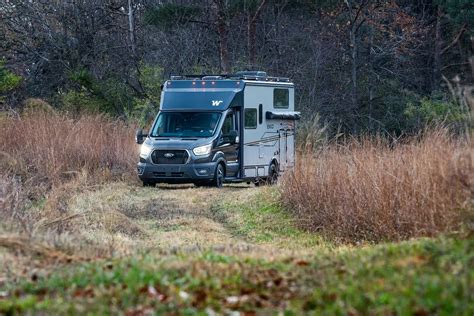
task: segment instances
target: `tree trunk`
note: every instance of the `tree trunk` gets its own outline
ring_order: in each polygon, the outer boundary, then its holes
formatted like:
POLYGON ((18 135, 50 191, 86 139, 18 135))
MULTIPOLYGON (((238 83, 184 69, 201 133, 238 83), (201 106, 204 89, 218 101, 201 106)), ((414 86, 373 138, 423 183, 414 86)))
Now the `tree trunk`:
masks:
POLYGON ((249 15, 247 28, 248 36, 248 47, 249 65, 249 69, 251 70, 255 67, 256 61, 256 21, 254 21, 249 15))
POLYGON ((357 80, 357 49, 356 34, 356 30, 355 23, 351 26, 350 33, 350 37, 351 59, 351 63, 352 61, 351 70, 351 79, 352 83, 351 92, 351 98, 352 108, 354 111, 357 107, 357 91, 358 87, 357 80))
POLYGON ((253 15, 248 14, 248 23, 247 27, 248 37, 248 50, 249 62, 249 66, 252 70, 256 65, 256 37, 257 23, 258 17, 259 17, 266 2, 266 0, 261 0, 261 1, 259 6, 253 15))
POLYGON ((434 58, 433 61, 432 85, 432 92, 438 90, 440 84, 441 76, 441 55, 443 42, 442 44, 441 21, 443 13, 440 7, 438 6, 437 14, 437 18, 435 28, 434 58))
POLYGON ((356 111, 358 106, 357 101, 358 91, 357 73, 358 57, 358 53, 357 36, 358 28, 362 25, 363 21, 359 22, 359 17, 361 12, 363 8, 366 3, 361 3, 357 9, 352 1, 346 0, 346 4, 348 8, 350 20, 350 25, 349 34, 350 44, 351 66, 351 110, 356 111), (355 14, 352 10, 356 9, 355 14))
POLYGON ((128 0, 128 16, 129 32, 130 48, 131 46, 132 55, 134 59, 137 57, 136 53, 135 34, 134 24, 133 9, 133 5, 132 0, 128 0))
POLYGON ((224 74, 228 74, 231 70, 229 58, 228 39, 228 32, 229 34, 228 26, 226 22, 225 12, 224 8, 225 4, 224 4, 223 0, 214 0, 215 5, 216 9, 217 21, 217 30, 219 37, 220 61, 220 66, 221 70, 224 74))
POLYGON ((372 105, 373 97, 373 74, 374 70, 373 61, 373 43, 374 37, 373 32, 373 28, 374 27, 370 26, 369 35, 369 44, 368 51, 369 49, 368 60, 369 71, 368 80, 368 100, 369 114, 368 112, 369 119, 368 126, 370 132, 372 129, 372 119, 373 103, 372 105))

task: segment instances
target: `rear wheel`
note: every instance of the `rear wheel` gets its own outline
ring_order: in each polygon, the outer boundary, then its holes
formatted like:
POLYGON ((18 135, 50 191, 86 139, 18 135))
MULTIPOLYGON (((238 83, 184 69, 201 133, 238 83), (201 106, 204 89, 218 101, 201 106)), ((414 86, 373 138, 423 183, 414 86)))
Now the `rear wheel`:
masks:
POLYGON ((214 186, 218 188, 220 188, 223 186, 224 182, 225 174, 224 170, 224 166, 220 163, 219 163, 216 168, 216 171, 214 176, 213 185, 214 186))
POLYGON ((270 166, 269 170, 269 174, 266 181, 269 185, 273 185, 277 183, 278 179, 278 169, 276 164, 274 163, 273 162, 270 166))

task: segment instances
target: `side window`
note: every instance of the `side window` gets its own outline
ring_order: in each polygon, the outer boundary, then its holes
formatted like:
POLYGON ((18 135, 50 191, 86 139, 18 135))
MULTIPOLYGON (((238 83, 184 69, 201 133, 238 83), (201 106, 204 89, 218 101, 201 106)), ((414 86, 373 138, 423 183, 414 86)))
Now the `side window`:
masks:
POLYGON ((233 114, 228 114, 225 119, 223 124, 222 131, 222 135, 228 135, 233 128, 233 114))
POLYGON ((247 108, 249 109, 245 109, 244 117, 244 121, 245 129, 253 129, 257 128, 257 109, 251 108, 247 108))
POLYGON ((274 91, 274 96, 273 94, 274 99, 273 104, 274 104, 274 108, 288 108, 289 106, 289 91, 290 90, 286 89, 275 88, 274 91))

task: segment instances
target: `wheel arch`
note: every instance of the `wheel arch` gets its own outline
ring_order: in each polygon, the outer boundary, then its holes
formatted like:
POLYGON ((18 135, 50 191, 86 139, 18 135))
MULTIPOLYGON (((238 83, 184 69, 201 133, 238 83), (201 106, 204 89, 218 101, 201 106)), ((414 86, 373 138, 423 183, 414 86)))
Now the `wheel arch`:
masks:
POLYGON ((272 157, 272 158, 269 163, 268 166, 268 170, 270 170, 271 165, 274 164, 276 165, 278 173, 280 171, 279 168, 279 162, 277 157, 272 157))
POLYGON ((223 164, 224 170, 224 176, 226 176, 227 172, 227 161, 226 161, 224 153, 221 151, 217 151, 214 155, 212 159, 213 162, 216 162, 216 166, 219 164, 223 164))

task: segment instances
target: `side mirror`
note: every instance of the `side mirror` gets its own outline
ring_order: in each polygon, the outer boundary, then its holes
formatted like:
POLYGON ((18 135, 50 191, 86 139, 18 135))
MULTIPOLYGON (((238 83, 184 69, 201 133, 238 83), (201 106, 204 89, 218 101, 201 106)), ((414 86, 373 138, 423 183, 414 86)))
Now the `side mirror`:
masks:
POLYGON ((234 144, 239 143, 239 139, 238 132, 235 130, 233 130, 229 132, 229 139, 231 144, 234 144))
POLYGON ((137 144, 142 144, 144 142, 144 138, 145 138, 149 135, 146 133, 144 133, 142 129, 137 129, 135 137, 135 140, 137 144))

